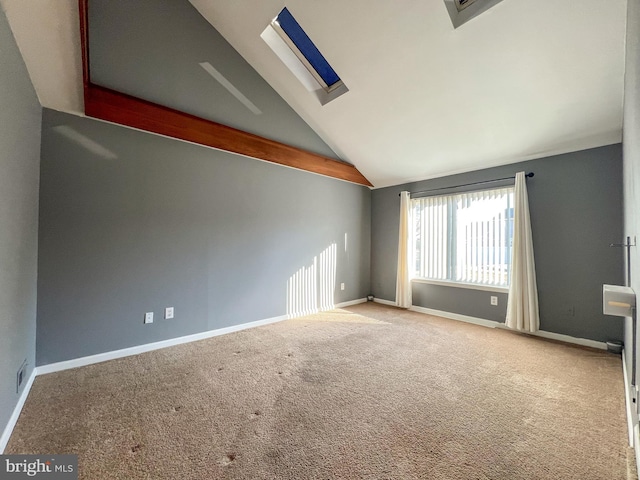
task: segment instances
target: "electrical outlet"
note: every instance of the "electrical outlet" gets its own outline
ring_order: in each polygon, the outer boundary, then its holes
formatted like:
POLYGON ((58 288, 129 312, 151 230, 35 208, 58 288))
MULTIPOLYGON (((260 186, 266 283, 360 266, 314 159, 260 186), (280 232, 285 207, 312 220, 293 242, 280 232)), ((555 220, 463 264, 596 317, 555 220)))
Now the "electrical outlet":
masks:
POLYGON ((494 306, 497 306, 498 304, 498 297, 496 296, 491 296, 490 299, 490 304, 494 306))
POLYGON ((167 319, 173 319, 174 317, 174 307, 166 307, 165 310, 165 314, 164 318, 167 319))
POLYGON ((341 283, 340 286, 342 291, 346 290, 345 289, 345 283, 341 283))
POLYGON ((144 318, 144 322, 145 324, 149 324, 153 323, 154 312, 146 312, 144 318))

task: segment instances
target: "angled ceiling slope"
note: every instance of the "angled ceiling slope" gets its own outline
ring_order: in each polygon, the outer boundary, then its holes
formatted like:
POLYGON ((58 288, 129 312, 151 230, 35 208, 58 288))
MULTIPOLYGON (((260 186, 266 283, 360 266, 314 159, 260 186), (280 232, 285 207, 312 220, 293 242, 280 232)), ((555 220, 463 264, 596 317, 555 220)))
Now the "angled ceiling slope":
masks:
POLYGON ((353 163, 377 187, 397 184, 621 142, 625 17, 626 0, 584 0, 577 3, 552 0, 505 0, 454 30, 444 0, 413 0, 406 2, 372 2, 368 0, 310 2, 306 0, 287 0, 286 5, 350 89, 348 93, 324 106, 294 77, 259 36, 284 5, 282 0, 262 0, 258 2, 229 2, 225 0, 190 0, 194 6, 341 157, 353 163))
POLYGON ((288 145, 161 105, 94 84, 92 81, 90 69, 89 0, 79 0, 80 31, 83 71, 84 104, 85 112, 88 116, 155 133, 286 166, 295 168, 367 186, 373 186, 353 165, 288 145))
POLYGON ((33 2, 22 0, 0 0, 0 5, 5 13, 39 99, 42 106, 51 109, 76 114, 84 114, 83 101, 82 64, 79 33, 78 0, 38 0, 37 5, 33 2))
MULTIPOLYGON (((292 107, 340 157, 355 165, 376 187, 396 184, 621 142, 626 0, 584 0, 578 3, 553 0, 506 0, 454 30, 443 0, 411 0, 398 6, 397 2, 371 2, 367 0, 310 2, 305 0, 233 2, 222 0, 190 0, 193 5, 292 107), (259 35, 283 7, 287 6, 351 90, 323 107, 278 59, 259 35)), ((38 0, 38 9, 25 0, 1 0, 43 107, 76 113, 82 112, 82 85, 77 0, 38 0)))
MULTIPOLYGON (((88 14, 89 0, 56 1, 56 5, 46 4, 44 10, 53 16, 54 21, 44 19, 37 15, 32 19, 19 4, 10 0, 0 0, 14 31, 42 105, 59 110, 82 114, 99 119, 211 147, 222 150, 367 186, 372 185, 353 165, 330 157, 234 128, 190 114, 97 85, 92 81, 89 58, 88 14), (64 83, 55 82, 63 75, 53 79, 48 75, 53 69, 53 64, 39 62, 46 50, 48 54, 52 51, 55 59, 60 51, 73 52, 79 60, 64 71, 64 83), (43 28, 41 34, 32 34, 34 21, 43 28), (56 91, 66 93, 62 97, 55 95, 56 91), (42 46, 48 43, 54 48, 46 49, 42 46), (64 9, 65 15, 61 15, 59 9, 64 9), (75 22, 69 14, 75 14, 75 22), (80 87, 79 93, 76 84, 80 87)), ((65 59, 73 58, 74 54, 66 55, 65 59)))

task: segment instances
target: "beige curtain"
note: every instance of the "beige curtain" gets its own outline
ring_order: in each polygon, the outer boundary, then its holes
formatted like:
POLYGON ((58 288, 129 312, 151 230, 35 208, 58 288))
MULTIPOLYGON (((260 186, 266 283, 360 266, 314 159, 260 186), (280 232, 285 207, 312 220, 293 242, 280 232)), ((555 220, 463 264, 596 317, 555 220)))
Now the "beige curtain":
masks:
POLYGON ((511 279, 507 307, 506 326, 513 329, 524 331, 534 332, 539 329, 539 309, 532 236, 525 172, 516 173, 514 201, 514 224, 511 269, 511 279))
POLYGON ((396 303, 399 307, 408 308, 412 306, 412 300, 410 270, 411 247, 410 222, 410 193, 405 191, 400 193, 400 213, 399 232, 398 255, 396 294, 396 303))

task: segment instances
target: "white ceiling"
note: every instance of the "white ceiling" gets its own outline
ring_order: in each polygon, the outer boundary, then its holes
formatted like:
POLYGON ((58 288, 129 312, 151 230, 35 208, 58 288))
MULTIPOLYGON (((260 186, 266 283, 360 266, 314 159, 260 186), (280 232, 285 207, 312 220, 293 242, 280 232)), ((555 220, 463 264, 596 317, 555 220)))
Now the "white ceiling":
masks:
POLYGON ((82 76, 82 64, 80 44, 78 4, 78 0, 0 0, 0 4, 8 19, 13 33, 24 60, 41 105, 56 110, 80 114, 84 114, 82 76))
MULTIPOLYGON (((189 0, 294 109, 342 158, 354 164, 376 187, 391 185, 621 142, 626 0, 584 0, 577 2, 550 0, 506 0, 454 31, 443 0, 375 0, 286 1, 287 6, 351 90, 325 106, 296 79, 259 36, 284 5, 283 0, 230 1, 226 0, 189 0)), ((43 106, 63 111, 82 112, 80 56, 76 0, 1 0, 43 106)))

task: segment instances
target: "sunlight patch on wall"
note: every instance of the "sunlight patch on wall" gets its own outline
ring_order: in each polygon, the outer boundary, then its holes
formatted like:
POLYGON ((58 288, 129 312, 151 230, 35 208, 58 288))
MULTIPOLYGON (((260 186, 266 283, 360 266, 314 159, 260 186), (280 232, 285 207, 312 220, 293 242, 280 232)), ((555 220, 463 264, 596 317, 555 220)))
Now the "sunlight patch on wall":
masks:
POLYGON ((75 143, 86 150, 95 155, 109 160, 113 160, 118 158, 116 154, 110 150, 104 147, 95 141, 79 132, 70 126, 66 125, 60 125, 52 128, 52 129, 62 136, 75 143))
POLYGON ((317 256, 315 256, 311 265, 301 268, 288 279, 287 286, 287 316, 290 318, 307 315, 321 311, 335 308, 336 271, 337 263, 337 245, 333 243, 317 256))
POLYGON ((198 64, 216 80, 231 94, 256 116, 262 114, 262 111, 241 92, 226 78, 208 62, 203 62, 198 64))

